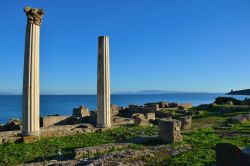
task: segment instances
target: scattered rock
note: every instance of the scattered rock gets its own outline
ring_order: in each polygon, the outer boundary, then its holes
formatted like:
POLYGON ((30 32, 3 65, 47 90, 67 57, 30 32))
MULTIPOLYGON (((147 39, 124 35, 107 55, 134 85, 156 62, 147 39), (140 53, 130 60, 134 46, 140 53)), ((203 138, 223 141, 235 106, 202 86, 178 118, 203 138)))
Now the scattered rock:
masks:
POLYGON ((121 117, 117 116, 115 116, 111 119, 114 120, 112 122, 112 126, 129 125, 133 125, 134 123, 134 119, 121 117))
POLYGON ((10 131, 17 130, 21 130, 21 120, 17 119, 10 119, 5 125, 1 126, 0 127, 0 131, 10 131))
POLYGON ((118 149, 129 147, 132 144, 130 143, 113 143, 109 144, 105 144, 96 146, 81 148, 76 149, 75 152, 75 159, 79 159, 83 157, 83 156, 87 157, 85 156, 91 156, 92 154, 92 156, 98 153, 102 153, 108 151, 118 149))
POLYGON ((146 119, 144 119, 138 116, 137 115, 134 119, 134 121, 135 125, 142 126, 148 126, 149 125, 149 121, 146 119))
POLYGON ((79 117, 83 117, 90 116, 90 113, 87 107, 83 106, 78 107, 80 108, 74 108, 73 111, 73 116, 79 117))
POLYGON ((181 145, 174 148, 174 147, 167 145, 161 145, 159 146, 153 147, 148 149, 138 150, 134 150, 130 149, 117 152, 115 152, 99 157, 89 158, 79 163, 79 165, 96 166, 105 166, 118 164, 124 166, 139 166, 147 164, 140 158, 147 156, 148 157, 152 157, 156 156, 154 154, 161 152, 164 153, 169 156, 174 156, 192 149, 190 145, 181 145))
POLYGON ((110 111, 112 116, 118 116, 120 112, 121 109, 122 111, 122 108, 117 105, 113 104, 111 104, 110 111))
POLYGON ((168 106, 170 108, 177 108, 178 107, 178 103, 169 103, 168 106))
POLYGON ((250 114, 246 114, 248 115, 238 115, 233 117, 228 121, 233 124, 237 124, 242 123, 248 120, 249 118, 250 120, 250 114))

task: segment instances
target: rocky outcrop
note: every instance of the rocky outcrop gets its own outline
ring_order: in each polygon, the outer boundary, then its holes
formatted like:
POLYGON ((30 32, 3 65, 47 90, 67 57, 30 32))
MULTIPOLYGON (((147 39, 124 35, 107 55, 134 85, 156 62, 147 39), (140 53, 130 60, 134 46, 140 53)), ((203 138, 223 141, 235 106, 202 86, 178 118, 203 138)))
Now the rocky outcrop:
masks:
POLYGON ((80 108, 74 108, 73 110, 73 114, 71 115, 78 117, 83 117, 90 116, 90 113, 87 107, 83 106, 78 107, 80 108))
POLYGON ((244 150, 243 151, 236 146, 228 143, 220 143, 216 145, 216 166, 249 166, 250 164, 250 155, 246 149, 244 150))
POLYGON ((8 131, 21 130, 21 120, 17 119, 10 119, 5 125, 1 126, 0 127, 0 131, 8 131))

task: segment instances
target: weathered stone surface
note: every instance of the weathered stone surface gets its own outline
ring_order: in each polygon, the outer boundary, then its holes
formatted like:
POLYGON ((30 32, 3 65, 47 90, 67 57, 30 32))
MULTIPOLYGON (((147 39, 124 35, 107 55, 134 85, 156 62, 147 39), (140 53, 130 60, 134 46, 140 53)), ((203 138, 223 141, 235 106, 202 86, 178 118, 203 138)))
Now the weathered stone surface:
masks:
POLYGON ((73 114, 71 115, 78 117, 83 117, 90 116, 90 113, 87 107, 83 106, 79 106, 81 107, 75 108, 73 110, 73 114))
MULTIPOLYGON (((173 147, 169 145, 159 145, 161 146, 157 146, 145 149, 139 150, 135 150, 131 149, 123 150, 116 152, 112 152, 108 154, 95 157, 83 158, 85 159, 79 158, 81 159, 67 160, 59 161, 53 160, 46 162, 39 162, 28 164, 24 164, 27 166, 38 166, 42 165, 47 166, 71 166, 75 165, 98 166, 138 166, 148 165, 147 164, 146 160, 143 160, 146 158, 155 157, 156 154, 162 153, 169 157, 181 154, 192 149, 193 148, 189 145, 181 145, 174 147, 173 147)), ((154 158, 156 163, 158 162, 156 157, 154 158)))
POLYGON ((40 46, 40 27, 42 19, 44 13, 42 9, 26 7, 24 10, 27 16, 26 34, 25 41, 24 65, 23 84, 23 103, 22 118, 23 126, 22 130, 24 135, 39 135, 40 125, 40 85, 39 60, 40 54, 39 56, 40 46))
POLYGON ((132 113, 131 116, 131 118, 139 117, 140 118, 145 119, 145 118, 144 114, 138 113, 132 113))
POLYGON ((5 125, 1 126, 0 127, 0 131, 10 131, 17 130, 21 130, 21 121, 18 119, 10 119, 5 125))
POLYGON ((181 107, 185 109, 192 108, 192 104, 190 103, 182 103, 178 104, 178 107, 181 107))
POLYGON ((105 144, 96 146, 81 148, 76 149, 75 152, 75 159, 79 159, 83 157, 83 156, 92 155, 99 153, 101 153, 111 150, 119 149, 128 147, 133 144, 129 143, 112 143, 110 144, 105 144))
POLYGON ((169 102, 168 107, 173 108, 177 108, 178 107, 178 103, 170 103, 169 102))
POLYGON ((155 114, 156 118, 171 118, 175 115, 171 112, 159 111, 158 111, 156 111, 155 114))
POLYGON ((192 123, 192 116, 183 116, 181 117, 180 117, 177 119, 181 121, 181 129, 187 130, 191 129, 192 123))
POLYGON ((155 110, 159 110, 160 107, 158 103, 145 103, 144 106, 146 108, 154 109, 155 110))
POLYGON ((122 108, 117 105, 113 104, 111 104, 111 109, 110 107, 111 115, 114 116, 118 116, 120 112, 120 111, 122 108))
POLYGON ((216 166, 249 166, 250 164, 250 155, 241 151, 237 146, 227 143, 220 143, 216 145, 216 166))
POLYGON ((90 123, 94 125, 97 123, 97 111, 90 111, 90 123))
POLYGON ((27 22, 31 24, 35 24, 39 26, 41 25, 43 14, 44 16, 44 13, 43 9, 34 8, 26 7, 24 9, 25 14, 26 13, 28 21, 27 22))
POLYGON ((176 110, 175 113, 180 113, 185 115, 188 114, 189 111, 186 109, 182 109, 180 110, 176 110))
POLYGON ((145 113, 146 119, 149 120, 155 120, 155 113, 145 113))
POLYGON ((130 104, 127 110, 127 115, 128 113, 129 117, 132 117, 132 114, 137 113, 143 114, 153 112, 157 111, 156 110, 151 108, 140 106, 142 105, 135 105, 131 104, 131 106, 130 104))
POLYGON ((127 118, 116 116, 111 119, 113 119, 112 124, 112 126, 129 125, 135 124, 134 123, 134 119, 130 118, 127 118))
POLYGON ((159 134, 159 138, 162 142, 167 143, 171 143, 180 142, 182 141, 181 128, 181 121, 172 119, 160 119, 159 122, 159 127, 160 129, 159 134))
POLYGON ((41 139, 39 136, 23 136, 23 142, 26 143, 30 143, 35 142, 41 139))
POLYGON ((69 124, 69 120, 70 116, 44 116, 46 117, 41 117, 41 127, 47 127, 57 125, 65 125, 69 124))
POLYGON ((158 146, 143 150, 134 150, 130 149, 117 152, 114 152, 100 157, 87 159, 80 163, 83 165, 89 165, 87 166, 93 165, 97 166, 102 165, 104 166, 113 165, 117 163, 123 166, 125 165, 128 166, 137 166, 146 165, 145 161, 141 160, 142 157, 153 157, 155 154, 160 153, 164 153, 168 156, 174 156, 192 149, 190 145, 181 145, 174 148, 170 146, 166 145, 162 145, 158 146))
POLYGON ((22 138, 21 136, 3 136, 5 137, 0 137, 0 144, 14 143, 21 142, 22 138))
POLYGON ((134 119, 134 121, 135 125, 142 126, 148 126, 149 125, 149 121, 147 119, 141 118, 138 116, 137 115, 134 119))
POLYGON ((109 57, 109 40, 108 36, 99 36, 98 39, 98 68, 97 87, 97 127, 105 128, 106 127, 111 127, 111 122, 110 103, 110 76, 109 57))

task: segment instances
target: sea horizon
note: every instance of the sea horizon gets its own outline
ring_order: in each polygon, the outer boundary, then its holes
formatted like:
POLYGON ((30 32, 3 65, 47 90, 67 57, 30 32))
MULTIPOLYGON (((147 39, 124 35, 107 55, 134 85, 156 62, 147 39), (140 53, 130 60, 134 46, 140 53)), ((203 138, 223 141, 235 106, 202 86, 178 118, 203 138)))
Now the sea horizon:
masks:
MULTIPOLYGON (((216 97, 223 96, 233 97, 239 99, 243 99, 248 96, 235 96, 227 95, 224 93, 179 93, 175 94, 173 93, 171 94, 111 94, 111 104, 116 104, 123 107, 127 107, 129 104, 133 104, 142 105, 149 102, 157 102, 161 101, 183 103, 190 103, 195 106, 202 104, 208 104, 214 101, 216 97)), ((62 115, 72 115, 72 110, 76 107, 78 107, 82 105, 88 107, 90 111, 96 109, 97 100, 96 94, 82 95, 64 95, 58 94, 54 95, 50 94, 46 95, 42 94, 40 98, 40 104, 41 102, 40 111, 40 116, 44 116, 57 114, 62 115)), ((21 119, 22 109, 22 95, 0 95, 0 123, 6 123, 9 119, 13 118, 17 118, 21 119)))

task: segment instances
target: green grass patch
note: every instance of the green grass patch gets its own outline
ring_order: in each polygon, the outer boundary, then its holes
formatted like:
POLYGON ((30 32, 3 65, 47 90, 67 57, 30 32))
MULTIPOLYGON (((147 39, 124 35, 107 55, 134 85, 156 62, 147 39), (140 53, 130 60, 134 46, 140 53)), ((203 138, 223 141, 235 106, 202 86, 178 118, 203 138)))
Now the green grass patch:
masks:
POLYGON ((137 137, 143 135, 154 135, 158 133, 158 127, 153 127, 121 127, 109 130, 105 132, 88 133, 71 136, 54 138, 50 139, 45 139, 34 143, 26 144, 21 143, 17 144, 10 144, 0 145, 0 165, 9 164, 15 164, 27 162, 37 161, 41 161, 53 159, 67 158, 71 158, 75 148, 94 146, 97 145, 110 143, 117 142, 137 137), (63 155, 59 155, 60 152, 63 155))
MULTIPOLYGON (((250 121, 246 121, 246 122, 239 124, 237 124, 233 126, 230 128, 229 127, 229 131, 233 131, 237 132, 248 133, 250 134, 250 121)), ((250 138, 250 135, 249 136, 250 138)))
POLYGON ((240 147, 250 146, 250 139, 249 137, 245 137, 239 136, 233 137, 223 138, 216 134, 216 132, 211 128, 208 128, 204 129, 199 129, 194 131, 188 132, 183 135, 184 137, 184 143, 189 144, 193 146, 193 149, 180 155, 173 157, 172 157, 165 161, 169 166, 177 166, 181 165, 190 166, 209 166, 214 164, 215 162, 215 147, 217 143, 226 142, 231 143, 240 147))

